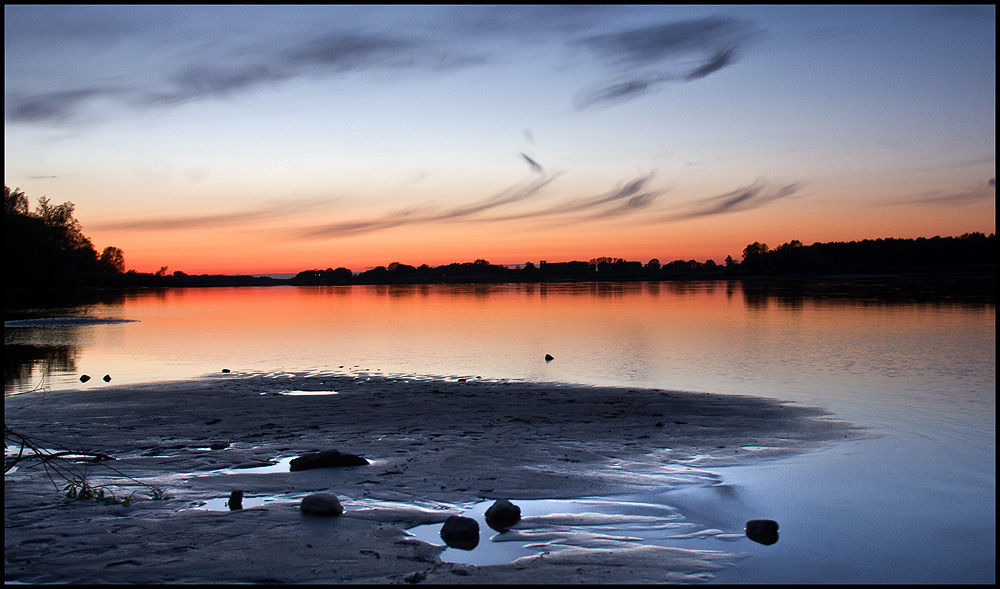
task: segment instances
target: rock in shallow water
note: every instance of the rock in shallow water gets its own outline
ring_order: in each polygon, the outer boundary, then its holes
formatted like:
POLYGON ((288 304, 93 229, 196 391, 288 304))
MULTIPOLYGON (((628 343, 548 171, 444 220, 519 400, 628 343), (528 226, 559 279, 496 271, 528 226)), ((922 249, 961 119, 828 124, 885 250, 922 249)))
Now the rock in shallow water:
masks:
POLYGON ((756 542, 766 545, 772 545, 778 541, 778 524, 773 520, 762 519, 762 520, 748 520, 745 527, 746 536, 756 542))
POLYGON ((230 510, 242 510, 243 490, 235 490, 231 492, 231 493, 227 504, 230 510))
POLYGON ((504 532, 514 525, 520 520, 521 512, 520 508, 506 499, 499 499, 485 512, 485 518, 488 525, 493 529, 499 532, 504 532))
POLYGON ((346 453, 342 453, 335 449, 325 451, 305 454, 292 460, 289 467, 291 471, 299 471, 317 468, 368 465, 368 461, 362 457, 346 453))
POLYGON ((477 546, 479 542, 479 526, 477 521, 471 518, 454 515, 447 518, 444 523, 440 532, 441 537, 448 546, 465 550, 471 550, 477 546))
POLYGON ((338 516, 342 514, 344 510, 338 498, 334 495, 330 493, 317 493, 304 497, 301 504, 301 510, 304 512, 327 516, 338 516))

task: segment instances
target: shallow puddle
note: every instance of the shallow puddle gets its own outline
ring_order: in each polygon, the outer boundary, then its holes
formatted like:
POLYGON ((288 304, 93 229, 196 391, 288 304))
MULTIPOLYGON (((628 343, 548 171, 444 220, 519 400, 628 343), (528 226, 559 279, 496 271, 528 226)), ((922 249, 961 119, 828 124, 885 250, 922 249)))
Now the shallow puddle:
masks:
POLYGON ((336 391, 296 390, 285 390, 287 391, 264 392, 258 393, 263 396, 312 396, 335 395, 340 394, 336 391))
MULTIPOLYGON (((631 547, 646 544, 694 549, 727 550, 736 541, 748 541, 741 529, 727 529, 711 528, 686 520, 678 510, 665 503, 643 501, 641 496, 630 496, 560 500, 513 500, 514 504, 521 508, 521 520, 511 529, 503 533, 495 531, 486 524, 485 511, 493 504, 493 500, 483 501, 468 508, 460 515, 475 519, 480 527, 480 543, 470 550, 446 547, 439 557, 446 562, 481 566, 508 563, 523 557, 543 554, 570 547, 599 548, 631 547)), ((439 546, 446 546, 440 535, 442 523, 414 527, 406 531, 419 540, 439 546)))
MULTIPOLYGON (((277 503, 289 503, 297 500, 293 498, 278 496, 269 496, 267 497, 243 497, 242 502, 242 510, 250 509, 268 504, 277 503)), ((229 504, 229 496, 207 500, 193 507, 197 509, 217 511, 231 511, 229 504)))

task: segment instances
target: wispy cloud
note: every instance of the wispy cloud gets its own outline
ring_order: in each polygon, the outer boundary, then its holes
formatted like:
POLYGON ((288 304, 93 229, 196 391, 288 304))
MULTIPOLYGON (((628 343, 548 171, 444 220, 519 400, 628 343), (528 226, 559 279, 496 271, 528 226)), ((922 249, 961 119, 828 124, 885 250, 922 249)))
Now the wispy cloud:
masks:
POLYGON ((78 114, 86 104, 96 98, 114 97, 122 94, 122 90, 117 88, 88 87, 69 90, 46 92, 35 94, 23 94, 15 93, 5 97, 5 114, 8 121, 22 123, 35 123, 42 122, 61 123, 69 120, 78 114))
POLYGON ((909 197, 889 203, 895 205, 925 204, 930 205, 960 205, 995 200, 995 177, 985 182, 964 187, 949 191, 935 191, 913 197, 909 197))
POLYGON ((494 195, 475 202, 441 210, 431 206, 411 207, 388 213, 374 219, 341 222, 314 227, 306 232, 304 236, 313 238, 346 237, 382 230, 403 225, 440 223, 444 222, 464 220, 480 213, 525 200, 535 195, 556 178, 555 174, 546 174, 528 183, 518 185, 494 195))
POLYGON ((541 173, 545 173, 542 167, 539 163, 529 156, 521 152, 520 154, 525 160, 529 165, 534 172, 541 173))
POLYGON ((799 192, 802 187, 801 181, 779 186, 771 186, 761 179, 751 184, 724 194, 705 198, 687 205, 682 210, 667 216, 664 220, 682 220, 749 210, 758 208, 774 201, 794 196, 799 192))
POLYGON ((575 198, 543 208, 502 215, 495 215, 482 220, 495 222, 502 221, 539 219, 563 216, 572 216, 581 213, 593 212, 595 217, 617 216, 649 206, 664 191, 653 191, 641 192, 652 179, 653 174, 647 174, 633 179, 610 192, 590 197, 575 198), (610 204, 618 205, 610 208, 601 208, 610 204))
POLYGON ((254 90, 266 84, 276 84, 307 76, 324 77, 387 69, 418 69, 426 71, 442 71, 479 65, 486 61, 483 55, 458 49, 440 41, 378 32, 291 36, 278 42, 263 40, 247 44, 223 36, 177 65, 149 72, 150 78, 135 86, 97 87, 91 86, 32 93, 8 82, 5 115, 9 122, 59 124, 72 119, 96 98, 114 99, 134 107, 162 107, 211 98, 226 98, 254 90))
POLYGON ((748 21, 720 16, 712 16, 706 18, 662 23, 626 31, 592 36, 577 42, 594 52, 598 58, 611 66, 611 83, 601 83, 580 93, 577 99, 578 108, 609 104, 631 99, 648 92, 666 82, 698 80, 734 63, 738 55, 758 33, 757 27, 748 21))
POLYGON ((315 214, 319 210, 330 209, 335 199, 297 199, 271 202, 252 209, 240 211, 229 211, 211 214, 164 216, 153 218, 130 218, 91 223, 87 226, 99 230, 131 230, 170 231, 244 226, 249 223, 263 221, 273 225, 284 219, 309 214, 315 214))
MULTIPOLYGON (((481 66, 494 60, 505 47, 562 47, 577 56, 582 46, 592 60, 605 65, 609 79, 581 92, 576 103, 581 108, 624 101, 654 90, 667 82, 694 81, 733 64, 757 31, 751 22, 720 16, 660 23, 630 30, 595 35, 591 32, 623 9, 612 7, 506 7, 498 9, 468 7, 414 27, 395 26, 389 21, 350 31, 337 21, 338 10, 303 12, 297 23, 292 13, 270 38, 245 39, 237 26, 210 34, 192 25, 200 14, 173 10, 136 9, 119 18, 107 9, 77 10, 46 9, 38 14, 49 14, 44 29, 52 47, 22 37, 13 48, 23 51, 75 51, 73 43, 98 43, 97 31, 87 38, 86 31, 104 13, 112 29, 104 40, 146 39, 150 47, 171 47, 161 54, 177 56, 133 73, 123 63, 110 78, 101 71, 101 79, 117 81, 104 86, 76 77, 67 76, 60 87, 38 90, 30 70, 7 77, 5 118, 13 123, 60 124, 72 120, 98 99, 139 108, 168 107, 198 100, 228 98, 271 84, 279 84, 303 77, 333 77, 390 69, 436 72, 481 66), (324 18, 331 23, 326 32, 316 34, 324 18)), ((27 9, 14 12, 21 21, 35 13, 27 9)), ((222 8, 203 8, 214 19, 222 8)), ((67 56, 53 58, 64 64, 67 56)))
POLYGON ((502 211, 505 206, 528 200, 556 179, 557 174, 543 174, 540 178, 528 183, 519 185, 495 195, 469 204, 442 210, 429 206, 406 208, 374 218, 335 223, 313 228, 305 233, 306 238, 344 238, 406 225, 429 224, 452 222, 486 222, 490 223, 515 221, 554 220, 561 222, 576 222, 617 217, 633 213, 651 206, 664 191, 643 190, 652 178, 652 174, 638 177, 607 193, 595 196, 572 199, 551 206, 506 213, 502 211), (490 211, 492 215, 480 215, 490 211))

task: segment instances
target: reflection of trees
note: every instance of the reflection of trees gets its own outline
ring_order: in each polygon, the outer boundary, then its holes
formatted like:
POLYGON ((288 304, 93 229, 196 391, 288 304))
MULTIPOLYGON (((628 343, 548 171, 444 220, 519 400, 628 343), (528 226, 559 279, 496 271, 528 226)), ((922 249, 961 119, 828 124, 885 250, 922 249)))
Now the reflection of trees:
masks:
POLYGON ((26 384, 30 384, 34 381, 37 370, 43 379, 48 377, 55 372, 61 372, 72 373, 76 371, 76 347, 67 345, 49 346, 18 344, 9 345, 4 344, 4 375, 5 389, 26 384))
POLYGON ((994 277, 953 277, 941 276, 885 279, 821 280, 744 280, 740 284, 745 305, 749 308, 762 309, 772 302, 787 308, 794 309, 801 308, 806 301, 816 305, 893 305, 922 303, 938 305, 958 305, 970 307, 984 307, 995 306, 996 285, 994 277))

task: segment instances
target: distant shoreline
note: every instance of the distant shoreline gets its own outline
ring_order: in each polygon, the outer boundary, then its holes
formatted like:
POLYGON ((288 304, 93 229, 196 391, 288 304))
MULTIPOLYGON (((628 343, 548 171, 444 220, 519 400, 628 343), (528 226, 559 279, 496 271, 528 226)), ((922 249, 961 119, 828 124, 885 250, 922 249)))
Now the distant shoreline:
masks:
POLYGON ((635 283, 739 283, 756 291, 791 293, 798 292, 801 296, 844 295, 839 289, 830 289, 835 285, 861 288, 892 284, 894 288, 888 294, 896 298, 909 294, 931 299, 936 292, 943 296, 971 298, 974 302, 995 303, 996 288, 995 267, 935 269, 935 271, 875 274, 852 273, 725 276, 688 276, 664 278, 651 278, 643 276, 569 277, 554 277, 523 280, 482 277, 429 280, 357 280, 328 283, 301 283, 293 280, 247 275, 190 275, 180 279, 170 276, 160 283, 122 286, 54 287, 45 288, 9 287, 4 290, 5 310, 11 310, 29 304, 34 307, 50 304, 65 304, 110 295, 160 290, 190 288, 297 286, 303 288, 357 286, 419 286, 477 284, 497 284, 542 285, 563 283, 594 284, 635 283))

